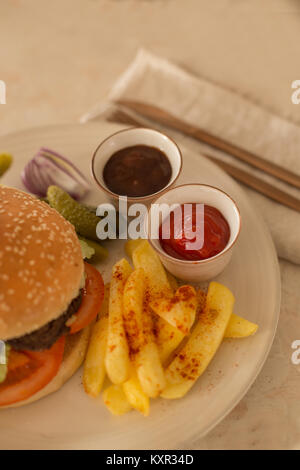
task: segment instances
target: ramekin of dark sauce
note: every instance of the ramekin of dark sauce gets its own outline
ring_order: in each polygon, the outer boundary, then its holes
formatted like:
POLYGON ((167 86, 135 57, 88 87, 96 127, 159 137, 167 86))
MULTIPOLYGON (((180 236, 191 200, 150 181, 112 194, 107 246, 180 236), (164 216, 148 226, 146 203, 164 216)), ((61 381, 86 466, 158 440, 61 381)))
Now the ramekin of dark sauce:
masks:
POLYGON ((92 175, 98 186, 116 201, 121 196, 127 196, 129 203, 138 202, 149 204, 152 200, 174 184, 180 173, 182 165, 182 157, 179 149, 175 142, 164 134, 152 129, 144 128, 130 128, 118 132, 110 136, 99 145, 94 153, 92 160, 92 175))
POLYGON ((157 148, 144 145, 133 145, 135 146, 126 147, 114 153, 106 163, 103 172, 103 179, 108 189, 113 192, 120 195, 126 195, 130 197, 139 197, 148 196, 157 192, 167 186, 170 181, 172 174, 172 168, 169 159, 162 151, 157 148))

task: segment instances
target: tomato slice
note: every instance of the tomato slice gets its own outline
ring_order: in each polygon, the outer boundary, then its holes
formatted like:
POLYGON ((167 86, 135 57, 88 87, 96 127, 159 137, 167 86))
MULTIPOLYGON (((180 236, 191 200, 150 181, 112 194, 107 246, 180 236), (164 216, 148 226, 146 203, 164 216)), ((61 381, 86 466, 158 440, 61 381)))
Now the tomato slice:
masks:
POLYGON ((72 334, 76 333, 90 324, 94 318, 98 315, 104 296, 104 283, 101 275, 98 270, 86 262, 85 264, 86 281, 84 286, 82 301, 78 311, 75 315, 76 317, 75 321, 70 325, 70 333, 72 334))
POLYGON ((4 382, 0 384, 0 406, 6 406, 21 401, 25 400, 36 393, 47 385, 57 373, 60 367, 63 358, 65 343, 65 337, 61 337, 50 349, 38 352, 34 351, 26 351, 18 352, 11 350, 9 354, 8 367, 8 371, 7 376, 4 382))

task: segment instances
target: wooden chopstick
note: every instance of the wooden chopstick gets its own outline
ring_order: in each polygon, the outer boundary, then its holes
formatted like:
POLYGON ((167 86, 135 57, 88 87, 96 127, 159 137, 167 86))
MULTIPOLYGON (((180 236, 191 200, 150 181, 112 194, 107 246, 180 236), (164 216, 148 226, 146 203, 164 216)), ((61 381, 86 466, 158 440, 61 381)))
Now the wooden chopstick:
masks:
POLYGON ((230 164, 219 159, 206 154, 203 155, 215 163, 223 169, 229 174, 237 180, 241 182, 274 200, 278 202, 299 212, 300 212, 300 200, 285 192, 279 189, 265 181, 245 171, 230 164))
MULTIPOLYGON (((243 170, 210 155, 205 154, 205 157, 209 159, 218 165, 234 178, 264 195, 288 207, 300 212, 300 200, 292 196, 259 178, 243 170)), ((124 110, 118 109, 113 112, 113 113, 108 119, 108 121, 122 123, 128 125, 141 126, 140 122, 129 115, 124 110)))
POLYGON ((300 176, 286 169, 279 165, 266 160, 259 156, 254 154, 231 143, 207 132, 195 126, 193 126, 158 107, 151 105, 139 102, 127 100, 119 100, 116 102, 146 117, 154 120, 161 124, 165 125, 183 133, 199 141, 233 156, 275 177, 300 189, 300 176))

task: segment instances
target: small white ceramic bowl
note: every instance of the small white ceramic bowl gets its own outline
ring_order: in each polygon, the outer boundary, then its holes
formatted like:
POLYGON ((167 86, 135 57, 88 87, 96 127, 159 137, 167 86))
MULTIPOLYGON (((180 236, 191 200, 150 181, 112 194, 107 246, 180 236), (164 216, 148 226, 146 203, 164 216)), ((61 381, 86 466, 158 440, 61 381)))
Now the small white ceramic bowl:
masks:
POLYGON ((93 155, 91 166, 92 174, 95 181, 98 185, 108 196, 112 203, 117 204, 121 196, 109 190, 104 181, 103 176, 103 172, 105 165, 111 156, 116 152, 124 148, 137 145, 144 145, 157 148, 163 152, 169 160, 172 170, 172 175, 169 183, 158 192, 146 196, 138 197, 127 197, 128 206, 134 203, 142 203, 146 205, 150 204, 152 200, 160 195, 167 189, 171 188, 179 176, 182 166, 182 156, 179 148, 173 140, 161 132, 148 128, 129 128, 117 132, 106 139, 98 146, 93 155))
POLYGON ((236 204, 231 197, 221 190, 214 187, 202 184, 189 184, 176 187, 166 192, 155 200, 155 204, 166 204, 203 203, 217 208, 223 215, 226 219, 230 227, 230 238, 225 248, 218 254, 208 259, 196 261, 187 261, 174 258, 166 253, 162 248, 158 238, 160 221, 155 218, 151 221, 151 213, 150 208, 145 219, 145 230, 150 243, 158 254, 165 268, 172 274, 178 278, 186 281, 195 282, 212 279, 223 271, 229 262, 232 255, 233 249, 239 235, 241 226, 241 219, 239 210, 236 204), (149 237, 152 232, 154 238, 149 237))

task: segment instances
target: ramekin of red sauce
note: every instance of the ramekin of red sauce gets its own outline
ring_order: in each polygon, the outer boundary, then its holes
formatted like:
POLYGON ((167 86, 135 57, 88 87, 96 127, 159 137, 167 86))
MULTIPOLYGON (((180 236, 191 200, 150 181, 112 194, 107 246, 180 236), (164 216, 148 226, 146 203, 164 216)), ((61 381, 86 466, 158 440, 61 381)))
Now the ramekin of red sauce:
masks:
POLYGON ((154 201, 157 208, 162 204, 167 204, 170 208, 173 204, 177 204, 177 208, 161 220, 149 209, 145 227, 149 240, 167 270, 180 279, 188 281, 197 281, 208 280, 216 276, 225 269, 230 260, 232 253, 240 232, 241 224, 240 212, 236 204, 230 196, 218 188, 202 184, 187 184, 170 189, 154 201), (200 241, 195 247, 196 235, 200 241), (189 211, 184 210, 185 206, 189 206, 189 211), (163 237, 167 234, 167 238, 163 237))
POLYGON ((230 228, 228 222, 220 211, 216 208, 207 204, 188 203, 180 205, 164 220, 160 226, 159 238, 161 247, 166 253, 174 258, 183 260, 194 261, 204 260, 213 257, 225 249, 230 237, 230 228), (167 239, 163 238, 164 228, 167 233, 167 239), (199 240, 199 248, 197 245, 197 240, 199 240))

